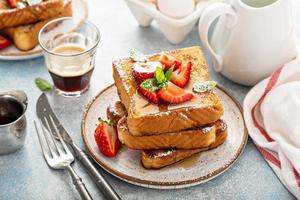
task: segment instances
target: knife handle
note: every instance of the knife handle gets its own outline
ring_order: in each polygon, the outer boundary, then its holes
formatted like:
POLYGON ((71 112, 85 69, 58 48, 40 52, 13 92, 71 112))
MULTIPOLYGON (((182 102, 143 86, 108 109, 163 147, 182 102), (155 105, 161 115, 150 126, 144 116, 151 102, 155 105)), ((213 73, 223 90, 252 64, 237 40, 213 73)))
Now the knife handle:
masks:
POLYGON ((73 183, 75 186, 80 195, 83 200, 93 200, 93 199, 85 186, 85 185, 82 180, 77 174, 74 169, 73 169, 71 165, 70 164, 67 168, 67 169, 69 172, 72 178, 73 182, 73 183))
POLYGON ((121 200, 121 198, 119 196, 111 186, 105 179, 98 171, 94 166, 88 157, 86 153, 82 150, 75 144, 73 143, 72 145, 73 149, 75 152, 79 161, 85 166, 87 170, 90 174, 92 178, 95 182, 98 187, 101 191, 104 196, 109 200, 121 200))

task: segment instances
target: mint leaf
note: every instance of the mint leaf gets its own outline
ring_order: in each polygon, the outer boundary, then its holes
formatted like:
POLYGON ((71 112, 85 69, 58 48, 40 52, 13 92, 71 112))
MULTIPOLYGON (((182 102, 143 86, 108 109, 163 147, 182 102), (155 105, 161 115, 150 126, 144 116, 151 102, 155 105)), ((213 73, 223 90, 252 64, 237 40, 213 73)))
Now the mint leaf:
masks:
POLYGON ((166 80, 167 83, 170 79, 174 69, 174 65, 170 68, 169 68, 165 74, 166 80))
POLYGON ((155 91, 160 89, 161 88, 158 84, 156 79, 154 78, 150 78, 152 79, 148 79, 142 82, 141 85, 142 88, 149 91, 155 91))
POLYGON ((174 67, 172 66, 165 74, 162 68, 158 66, 156 69, 154 78, 148 79, 143 82, 142 81, 141 87, 146 90, 151 91, 156 91, 162 88, 164 88, 164 90, 167 90, 168 88, 168 82, 170 79, 173 72, 174 67))
POLYGON ((155 73, 155 77, 157 81, 158 84, 162 84, 162 83, 166 82, 166 78, 163 70, 161 67, 157 67, 155 73))
POLYGON ((169 83, 165 82, 161 84, 161 87, 165 90, 169 89, 168 88, 168 84, 169 83))
POLYGON ((208 90, 210 90, 216 87, 217 83, 218 82, 212 81, 208 81, 207 86, 208 90))
POLYGON ((193 91, 197 93, 201 93, 209 91, 216 87, 217 83, 218 82, 212 81, 199 81, 193 84, 193 91))
POLYGON ((35 81, 36 86, 43 92, 47 91, 51 91, 53 87, 49 82, 44 79, 40 78, 36 78, 35 81))
POLYGON ((131 49, 130 52, 130 57, 133 61, 140 62, 146 62, 148 61, 148 57, 142 53, 138 51, 135 49, 131 49))

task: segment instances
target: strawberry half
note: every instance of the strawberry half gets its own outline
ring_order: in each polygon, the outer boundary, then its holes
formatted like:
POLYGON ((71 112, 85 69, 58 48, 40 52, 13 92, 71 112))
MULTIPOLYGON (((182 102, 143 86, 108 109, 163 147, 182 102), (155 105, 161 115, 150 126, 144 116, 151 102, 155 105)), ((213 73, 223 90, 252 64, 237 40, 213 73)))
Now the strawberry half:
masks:
POLYGON ((170 81, 174 83, 176 85, 182 88, 184 88, 186 86, 190 79, 190 75, 192 70, 192 64, 193 63, 189 62, 187 64, 183 66, 183 65, 172 73, 170 81))
POLYGON ((181 61, 172 56, 168 55, 164 53, 163 52, 160 56, 159 61, 164 65, 164 69, 165 71, 172 67, 174 64, 174 70, 178 69, 181 65, 182 64, 181 61))
POLYGON ((187 92, 183 89, 170 82, 168 82, 168 87, 166 91, 164 88, 162 88, 157 92, 158 96, 166 102, 169 103, 173 104, 177 104, 185 102, 191 100, 193 96, 191 93, 187 92))
POLYGON ((17 6, 17 4, 19 0, 8 0, 8 3, 11 8, 16 8, 17 6))
POLYGON ((157 67, 161 67, 161 63, 159 62, 148 62, 144 63, 136 62, 132 67, 133 75, 135 79, 139 82, 141 82, 147 79, 154 77, 155 71, 157 67))
POLYGON ((0 49, 3 49, 9 46, 11 43, 9 40, 0 35, 0 49))
POLYGON ((108 122, 104 121, 100 121, 100 122, 95 131, 94 136, 96 142, 99 149, 102 153, 103 154, 108 157, 114 157, 117 153, 121 145, 120 140, 119 142, 117 131, 115 127, 108 124, 108 122))
POLYGON ((146 98, 152 102, 158 104, 160 103, 160 100, 157 94, 158 93, 154 91, 150 91, 143 89, 140 85, 138 88, 138 92, 146 98))

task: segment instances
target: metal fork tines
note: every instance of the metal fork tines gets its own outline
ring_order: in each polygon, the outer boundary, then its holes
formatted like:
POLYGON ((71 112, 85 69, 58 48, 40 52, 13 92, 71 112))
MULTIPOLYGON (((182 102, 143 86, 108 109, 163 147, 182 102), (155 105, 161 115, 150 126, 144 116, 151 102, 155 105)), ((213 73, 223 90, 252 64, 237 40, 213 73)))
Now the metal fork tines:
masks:
POLYGON ((62 137, 51 116, 48 118, 44 118, 46 126, 45 128, 39 119, 40 129, 35 120, 34 122, 35 128, 44 157, 47 163, 51 168, 56 169, 67 169, 71 176, 74 184, 80 195, 82 199, 88 200, 92 199, 81 178, 77 174, 72 167, 71 164, 74 160, 74 156, 70 151, 68 147, 62 138, 62 137), (49 129, 51 125, 52 129, 49 129), (54 134, 57 139, 54 138, 54 134))

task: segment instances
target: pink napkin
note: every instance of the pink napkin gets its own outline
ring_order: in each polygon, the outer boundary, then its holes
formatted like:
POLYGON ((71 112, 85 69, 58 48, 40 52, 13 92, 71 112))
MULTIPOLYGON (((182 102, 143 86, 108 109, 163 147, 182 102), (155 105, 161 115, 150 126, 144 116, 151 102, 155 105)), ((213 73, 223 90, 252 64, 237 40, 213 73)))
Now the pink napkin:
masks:
POLYGON ((244 117, 249 134, 253 140, 257 147, 257 148, 281 181, 291 193, 292 193, 300 200, 300 55, 299 57, 279 68, 268 78, 264 80, 251 89, 244 101, 244 117))

